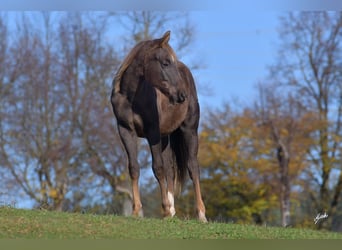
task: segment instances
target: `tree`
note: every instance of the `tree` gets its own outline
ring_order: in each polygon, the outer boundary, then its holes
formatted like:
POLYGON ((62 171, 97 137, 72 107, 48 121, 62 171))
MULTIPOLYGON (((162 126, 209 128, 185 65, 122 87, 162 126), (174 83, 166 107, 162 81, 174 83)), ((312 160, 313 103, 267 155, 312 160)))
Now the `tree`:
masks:
MULTIPOLYGON (((114 126, 110 126, 112 117, 108 99, 109 93, 106 88, 110 81, 113 64, 117 62, 114 51, 108 44, 104 43, 105 23, 99 21, 95 22, 85 15, 77 14, 64 16, 51 13, 30 13, 22 15, 15 32, 16 36, 10 38, 12 46, 7 50, 7 74, 4 78, 6 85, 7 95, 0 114, 5 114, 1 129, 1 153, 7 175, 6 180, 16 183, 16 190, 22 190, 41 207, 57 210, 65 209, 64 203, 78 192, 75 187, 83 186, 88 188, 83 191, 83 196, 87 196, 91 189, 100 188, 101 180, 92 173, 91 169, 98 169, 104 165, 96 166, 92 158, 94 154, 88 145, 99 146, 95 149, 107 158, 111 153, 111 145, 115 144, 115 133, 114 126), (40 21, 33 25, 32 19, 40 21), (109 144, 98 143, 99 139, 109 144)), ((106 159, 105 163, 109 163, 112 159, 106 159)))
POLYGON ((255 105, 254 112, 260 128, 258 135, 260 136, 259 140, 265 140, 265 138, 272 141, 271 150, 274 149, 274 156, 277 160, 278 170, 278 176, 275 187, 278 193, 280 203, 281 225, 285 227, 290 225, 291 209, 290 198, 292 191, 294 185, 298 183, 297 179, 307 165, 305 158, 306 153, 308 149, 312 144, 310 136, 313 130, 314 118, 316 117, 311 113, 298 101, 299 99, 296 94, 283 92, 276 84, 265 84, 258 84, 259 98, 255 105))
POLYGON ((184 12, 170 12, 148 11, 130 11, 126 12, 109 13, 112 17, 116 18, 125 30, 124 37, 124 54, 137 43, 144 40, 154 39, 161 36, 163 34, 168 30, 172 30, 172 39, 171 43, 178 56, 184 56, 191 46, 194 36, 194 27, 189 20, 188 13, 184 12))
MULTIPOLYGON (((7 114, 5 111, 7 106, 7 102, 9 95, 9 91, 11 79, 15 76, 11 76, 10 67, 8 61, 9 48, 8 39, 8 27, 5 16, 0 15, 0 36, 2 38, 0 42, 0 100, 1 98, 0 107, 0 173, 0 177, 3 181, 0 184, 0 188, 4 189, 10 185, 9 181, 5 178, 6 174, 5 167, 7 164, 7 156, 5 153, 4 148, 6 144, 6 137, 7 131, 5 123, 5 119, 7 114)), ((1 193, 7 193, 6 191, 1 193)))
POLYGON ((269 217, 269 212, 276 207, 277 198, 271 183, 274 178, 275 172, 270 161, 270 140, 259 140, 256 136, 258 128, 256 125, 258 121, 254 118, 253 113, 246 109, 241 111, 237 110, 232 110, 231 106, 225 105, 222 110, 216 111, 211 111, 202 124, 202 129, 200 139, 200 145, 199 158, 202 171, 202 186, 204 199, 207 205, 207 212, 208 218, 213 219, 228 221, 263 223, 266 222, 270 223, 273 219, 269 217))
POLYGON ((279 52, 279 59, 272 69, 274 78, 286 89, 299 93, 298 97, 300 102, 316 114, 318 125, 313 137, 316 141, 307 152, 311 165, 307 172, 308 181, 312 180, 311 185, 316 187, 309 190, 313 205, 317 213, 321 213, 325 211, 329 214, 329 220, 325 220, 326 224, 330 224, 336 213, 336 209, 341 199, 342 183, 341 155, 342 111, 342 55, 341 51, 342 23, 342 14, 338 12, 302 12, 298 13, 290 13, 281 19, 280 37, 283 43, 279 52), (337 180, 333 182, 333 176, 338 176, 337 180))
MULTIPOLYGON (((50 45, 51 40, 49 28, 46 31, 45 36, 38 36, 37 30, 31 30, 30 23, 29 17, 22 15, 22 26, 18 30, 17 37, 14 41, 10 51, 9 58, 12 60, 7 63, 13 65, 12 72, 12 77, 8 87, 8 96, 6 104, 3 132, 5 137, 3 143, 7 143, 2 148, 2 153, 6 162, 5 166, 9 170, 17 184, 32 198, 42 204, 47 203, 48 197, 53 197, 55 209, 60 209, 60 195, 64 196, 65 192, 64 171, 58 172, 56 165, 55 174, 56 182, 53 182, 47 171, 48 164, 51 164, 50 159, 58 156, 59 151, 54 145, 56 131, 51 128, 56 112, 49 109, 55 106, 57 100, 55 96, 49 97, 50 90, 54 88, 55 76, 52 70, 51 66, 55 58, 53 58, 50 45), (32 183, 33 175, 40 181, 36 183, 32 183), (39 182, 40 187, 36 187, 39 182)), ((49 24, 49 17, 45 15, 43 20, 46 28, 49 24)))
MULTIPOLYGON (((59 59, 64 63, 61 69, 61 81, 65 81, 67 87, 65 91, 67 95, 67 100, 64 100, 71 106, 70 118, 76 125, 76 133, 73 137, 78 138, 80 144, 79 157, 82 163, 78 168, 83 169, 83 175, 87 172, 90 178, 99 180, 98 186, 105 186, 109 183, 110 191, 104 193, 113 204, 115 194, 122 192, 127 192, 118 181, 125 172, 122 152, 116 131, 112 123, 113 118, 111 109, 109 105, 109 95, 111 78, 113 74, 113 68, 118 65, 118 59, 113 47, 109 43, 105 43, 105 37, 108 26, 108 19, 102 15, 73 14, 67 13, 60 22, 59 30, 61 58, 59 59)), ((80 174, 76 171, 75 176, 80 174)))

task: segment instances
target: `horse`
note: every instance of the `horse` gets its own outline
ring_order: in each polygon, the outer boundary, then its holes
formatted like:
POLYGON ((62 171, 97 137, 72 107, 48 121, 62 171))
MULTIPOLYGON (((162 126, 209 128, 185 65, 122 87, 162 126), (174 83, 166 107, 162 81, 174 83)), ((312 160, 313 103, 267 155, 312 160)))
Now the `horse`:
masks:
POLYGON ((198 129, 200 114, 200 109, 194 79, 188 67, 178 59, 174 51, 169 44, 171 31, 167 31, 161 38, 140 42, 129 52, 119 68, 113 80, 113 86, 111 94, 111 102, 114 114, 116 118, 118 131, 128 159, 128 168, 132 186, 133 202, 133 215, 138 216, 142 211, 142 206, 138 184, 139 180, 140 170, 137 159, 137 141, 138 137, 147 139, 152 157, 152 169, 160 188, 162 203, 163 217, 171 217, 175 216, 174 196, 176 188, 184 182, 188 172, 193 184, 198 219, 203 222, 207 222, 204 203, 202 199, 200 184, 200 172, 197 158, 198 148, 198 129))

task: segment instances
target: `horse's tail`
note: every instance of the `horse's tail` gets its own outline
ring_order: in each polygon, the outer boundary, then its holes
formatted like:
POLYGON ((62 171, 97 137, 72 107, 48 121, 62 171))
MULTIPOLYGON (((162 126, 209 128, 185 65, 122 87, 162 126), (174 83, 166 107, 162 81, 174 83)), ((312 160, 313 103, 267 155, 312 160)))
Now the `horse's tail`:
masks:
POLYGON ((185 143, 185 139, 183 134, 179 127, 177 130, 173 132, 170 136, 170 146, 172 151, 175 158, 175 181, 174 186, 175 184, 175 190, 180 192, 183 185, 185 181, 187 176, 187 172, 188 168, 187 167, 188 163, 189 153, 185 143))

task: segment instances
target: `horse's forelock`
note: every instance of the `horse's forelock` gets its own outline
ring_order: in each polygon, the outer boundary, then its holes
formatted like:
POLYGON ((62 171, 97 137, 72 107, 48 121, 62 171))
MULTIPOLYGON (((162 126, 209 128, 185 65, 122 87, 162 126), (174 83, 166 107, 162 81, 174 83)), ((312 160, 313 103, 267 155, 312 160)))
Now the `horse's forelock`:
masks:
POLYGON ((176 61, 178 60, 176 55, 174 51, 170 45, 168 45, 165 47, 168 52, 169 53, 171 58, 173 62, 174 63, 178 62, 176 61))

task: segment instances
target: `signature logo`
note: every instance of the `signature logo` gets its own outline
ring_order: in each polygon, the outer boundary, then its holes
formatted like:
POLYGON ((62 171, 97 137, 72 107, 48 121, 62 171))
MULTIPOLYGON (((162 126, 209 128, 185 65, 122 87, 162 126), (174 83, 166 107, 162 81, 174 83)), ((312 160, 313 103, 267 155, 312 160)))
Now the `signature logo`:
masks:
POLYGON ((318 213, 314 219, 314 223, 316 224, 322 219, 324 219, 328 217, 328 215, 325 211, 324 214, 322 214, 318 213))

